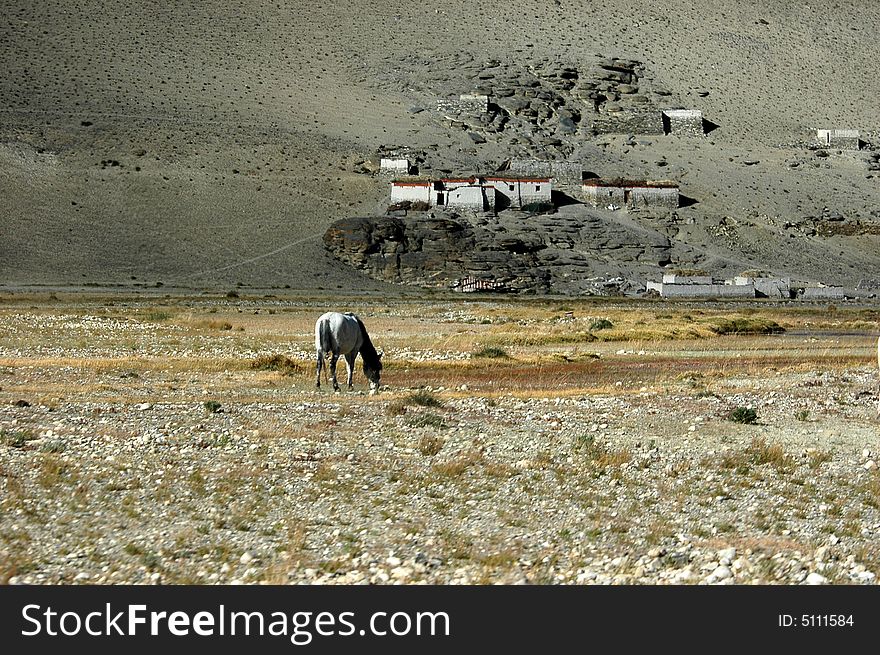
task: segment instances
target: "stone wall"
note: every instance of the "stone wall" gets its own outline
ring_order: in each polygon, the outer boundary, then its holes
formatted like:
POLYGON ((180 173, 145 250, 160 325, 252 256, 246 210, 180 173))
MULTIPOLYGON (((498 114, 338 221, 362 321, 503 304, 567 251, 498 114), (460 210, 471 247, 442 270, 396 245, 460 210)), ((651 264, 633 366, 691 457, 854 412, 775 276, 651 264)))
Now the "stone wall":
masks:
POLYGON ((628 190, 628 207, 632 209, 676 209, 679 205, 679 190, 675 187, 634 187, 628 190))
POLYGON ((713 278, 708 275, 683 275, 675 273, 664 273, 662 280, 663 284, 694 284, 709 285, 713 284, 713 278))
POLYGON ((408 159, 396 158, 380 158, 380 174, 388 176, 404 176, 410 174, 411 166, 408 159))
POLYGON ((660 297, 673 298, 755 298, 755 287, 751 285, 700 284, 661 284, 660 297))
POLYGON ((585 202, 596 208, 606 208, 610 206, 623 207, 625 202, 624 188, 616 187, 586 185, 582 187, 582 197, 585 202))
POLYGON ((585 202, 597 208, 606 208, 610 206, 623 207, 634 210, 643 209, 660 209, 667 210, 676 209, 679 205, 679 191, 677 186, 672 186, 668 183, 655 185, 648 182, 638 182, 622 181, 618 183, 612 182, 586 182, 582 183, 581 196, 585 202))
POLYGON ((703 116, 701 111, 697 110, 682 110, 667 110, 663 111, 664 130, 668 134, 682 136, 703 136, 705 133, 703 123, 703 116))
POLYGON ((820 145, 825 147, 834 148, 856 150, 860 149, 860 133, 856 130, 817 130, 817 139, 820 145))
POLYGON ((511 161, 507 170, 512 174, 525 177, 550 177, 555 185, 560 186, 580 185, 583 177, 583 166, 580 162, 539 160, 535 159, 515 159, 511 161))
POLYGON ((593 120, 592 129, 599 134, 624 134, 661 135, 665 133, 664 128, 663 113, 657 109, 646 109, 634 108, 632 109, 608 110, 601 113, 593 120))
POLYGON ((791 294, 790 278, 753 277, 749 276, 738 276, 733 279, 734 284, 740 285, 751 284, 755 287, 756 295, 763 297, 774 298, 789 298, 791 294))
POLYGON ((443 99, 438 101, 437 106, 438 111, 445 114, 468 114, 479 115, 488 112, 489 106, 489 100, 487 95, 473 94, 461 94, 458 99, 452 98, 443 99))
MULTIPOLYGON (((847 295, 843 287, 831 287, 808 287, 804 289, 804 293, 800 296, 804 300, 843 300, 847 295)), ((853 296, 856 294, 853 291, 853 296)))

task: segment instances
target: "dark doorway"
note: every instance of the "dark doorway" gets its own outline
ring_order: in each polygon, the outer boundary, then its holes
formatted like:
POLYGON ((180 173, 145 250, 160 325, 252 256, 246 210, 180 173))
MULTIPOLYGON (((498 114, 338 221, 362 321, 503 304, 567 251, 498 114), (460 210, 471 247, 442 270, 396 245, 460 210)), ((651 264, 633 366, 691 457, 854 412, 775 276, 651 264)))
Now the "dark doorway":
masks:
POLYGON ((437 196, 436 205, 441 206, 445 205, 445 202, 444 193, 438 191, 437 196))

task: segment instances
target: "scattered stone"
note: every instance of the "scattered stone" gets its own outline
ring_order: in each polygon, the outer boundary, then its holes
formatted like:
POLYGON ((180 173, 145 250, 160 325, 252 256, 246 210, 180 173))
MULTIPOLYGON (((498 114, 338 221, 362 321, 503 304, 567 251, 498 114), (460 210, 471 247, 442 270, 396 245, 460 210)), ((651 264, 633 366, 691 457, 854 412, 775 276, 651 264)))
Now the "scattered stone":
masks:
POLYGON ((805 583, 809 585, 824 585, 828 584, 828 579, 816 572, 812 572, 805 578, 805 583))

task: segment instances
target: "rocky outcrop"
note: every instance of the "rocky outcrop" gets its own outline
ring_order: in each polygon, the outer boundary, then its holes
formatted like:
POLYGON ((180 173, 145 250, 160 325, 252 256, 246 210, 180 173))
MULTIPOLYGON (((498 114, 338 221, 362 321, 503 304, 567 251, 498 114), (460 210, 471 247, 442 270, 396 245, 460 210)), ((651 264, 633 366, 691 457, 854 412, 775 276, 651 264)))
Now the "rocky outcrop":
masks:
POLYGON ((411 213, 407 216, 352 217, 336 221, 324 235, 325 246, 338 259, 378 279, 403 284, 450 288, 469 278, 491 282, 497 289, 513 292, 600 294, 616 293, 641 287, 646 274, 669 262, 671 249, 669 239, 659 232, 639 225, 582 210, 576 213, 542 215, 508 212, 498 216, 483 215, 461 216, 449 212, 411 213))

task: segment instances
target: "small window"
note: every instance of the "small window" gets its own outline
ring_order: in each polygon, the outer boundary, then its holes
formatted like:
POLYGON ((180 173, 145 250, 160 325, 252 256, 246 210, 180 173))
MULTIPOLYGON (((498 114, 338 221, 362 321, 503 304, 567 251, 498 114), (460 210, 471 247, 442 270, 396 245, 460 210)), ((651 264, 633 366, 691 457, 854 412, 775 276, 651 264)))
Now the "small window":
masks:
POLYGON ((535 190, 537 192, 539 192, 541 190, 541 186, 540 185, 536 185, 535 190))
POLYGON ((514 191, 514 185, 512 184, 508 184, 509 191, 514 191))

